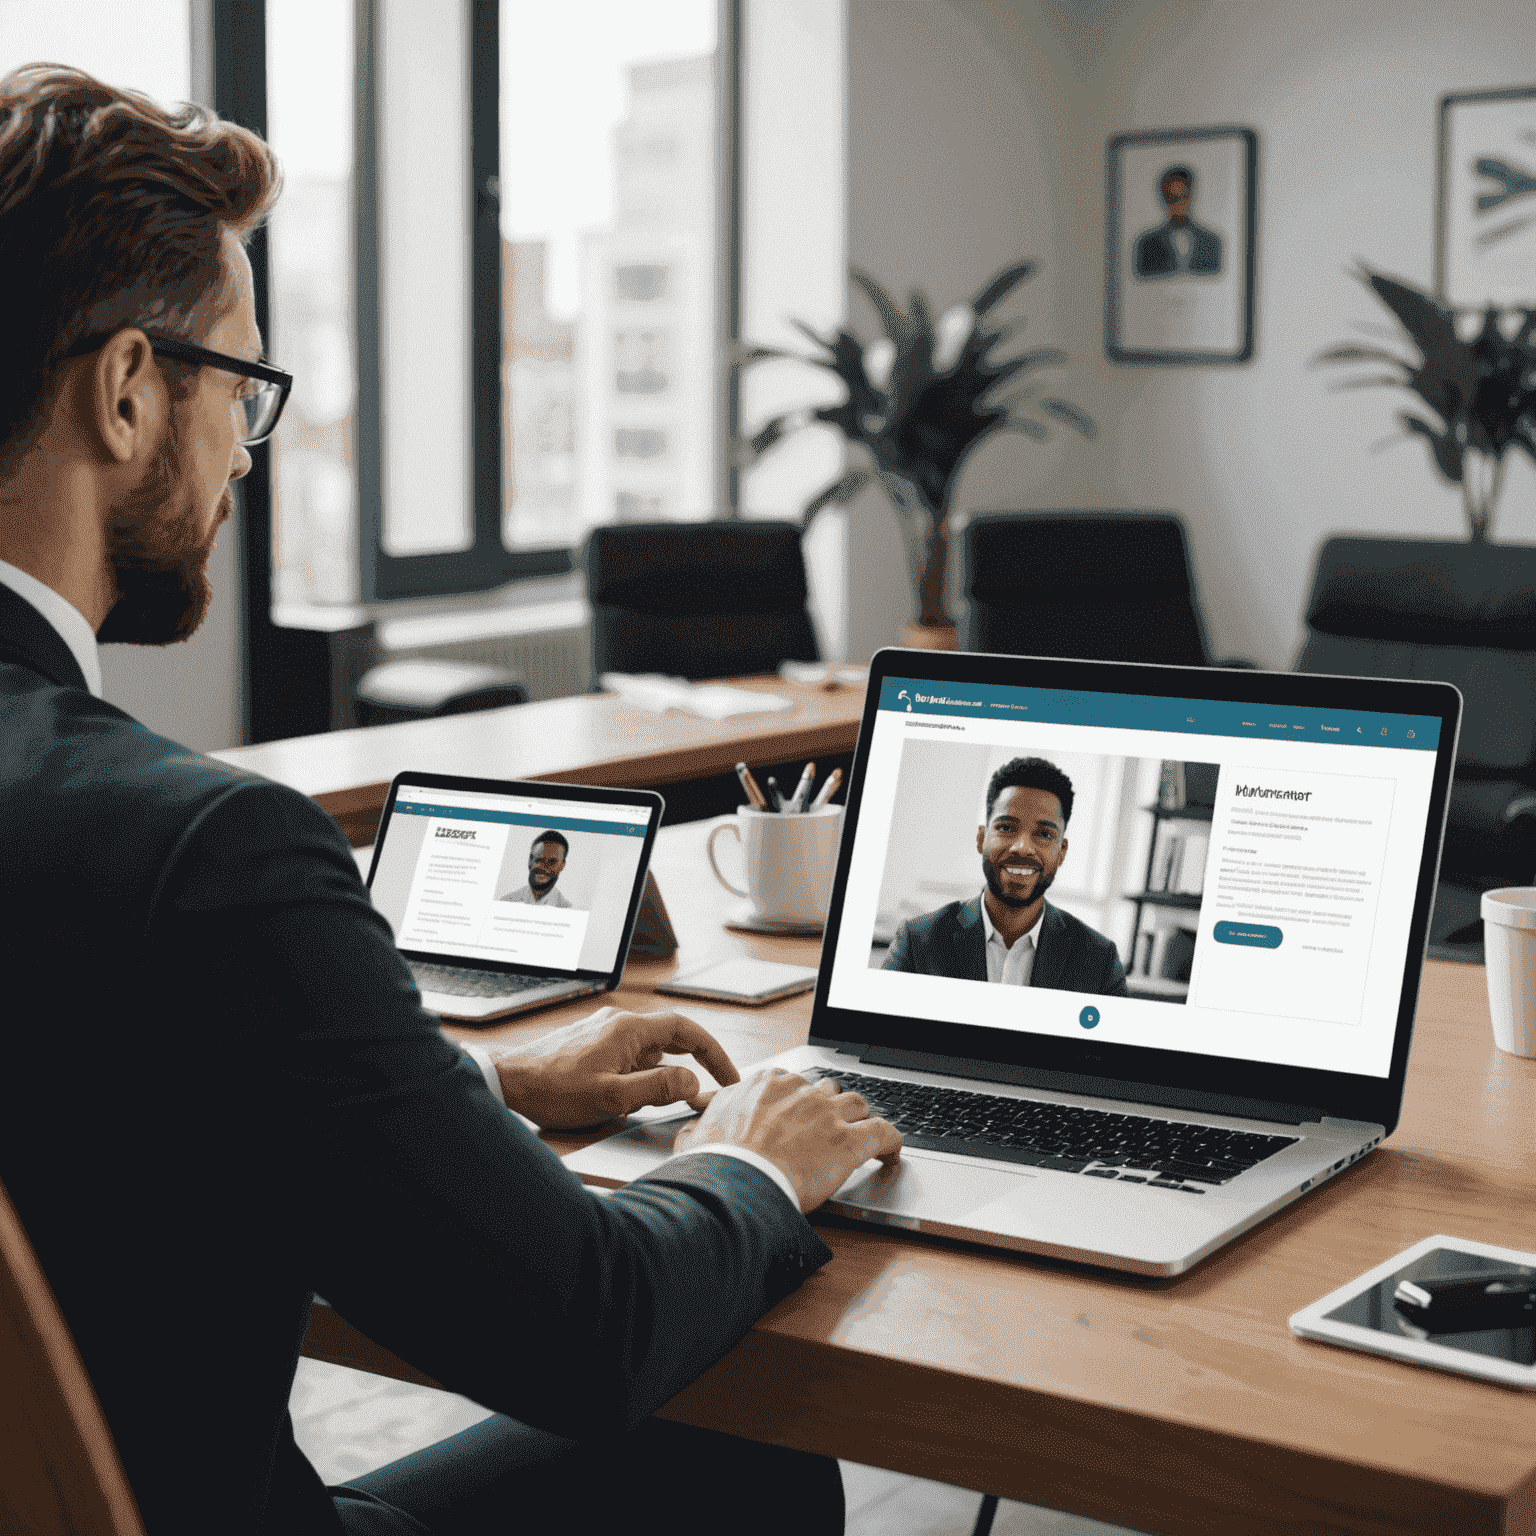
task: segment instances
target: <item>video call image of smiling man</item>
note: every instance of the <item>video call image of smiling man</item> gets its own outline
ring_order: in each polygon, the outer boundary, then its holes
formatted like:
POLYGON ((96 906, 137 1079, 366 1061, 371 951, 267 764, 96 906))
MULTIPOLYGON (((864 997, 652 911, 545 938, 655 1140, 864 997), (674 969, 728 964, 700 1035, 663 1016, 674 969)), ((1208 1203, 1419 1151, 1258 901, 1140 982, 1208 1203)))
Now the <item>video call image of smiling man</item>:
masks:
POLYGON ((572 905, 556 887, 560 875, 564 870, 569 850, 569 842, 560 832, 551 830, 540 834, 531 845, 528 858, 528 883, 499 897, 503 901, 569 909, 572 905))
POLYGON ((1072 781, 1054 763, 1034 756, 1011 759, 993 774, 987 788, 985 823, 978 827, 976 841, 984 884, 979 895, 909 920, 898 929, 882 968, 966 980, 1118 996, 1128 995, 1127 977, 1113 941, 1044 899, 1068 853, 1067 829, 1073 806, 1072 781))

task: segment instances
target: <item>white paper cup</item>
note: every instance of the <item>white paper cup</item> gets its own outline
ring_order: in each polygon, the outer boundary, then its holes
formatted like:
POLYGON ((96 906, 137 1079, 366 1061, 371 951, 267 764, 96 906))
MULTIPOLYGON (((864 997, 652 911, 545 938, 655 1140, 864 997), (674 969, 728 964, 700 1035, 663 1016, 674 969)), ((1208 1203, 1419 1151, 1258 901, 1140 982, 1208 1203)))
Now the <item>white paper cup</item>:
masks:
POLYGON ((1495 1043, 1503 1051, 1523 1057, 1536 1057, 1536 888, 1501 888, 1481 894, 1487 983, 1495 1043))

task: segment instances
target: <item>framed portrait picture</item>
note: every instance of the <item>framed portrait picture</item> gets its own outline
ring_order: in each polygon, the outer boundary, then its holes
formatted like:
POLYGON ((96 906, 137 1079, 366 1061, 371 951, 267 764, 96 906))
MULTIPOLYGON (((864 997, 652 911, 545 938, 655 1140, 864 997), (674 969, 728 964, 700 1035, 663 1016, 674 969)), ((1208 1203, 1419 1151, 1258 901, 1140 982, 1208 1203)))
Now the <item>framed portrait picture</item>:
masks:
POLYGON ((1536 86, 1447 95, 1440 98, 1435 284, 1440 297, 1453 306, 1520 307, 1536 303, 1536 86))
POLYGON ((1255 344, 1254 303, 1257 138, 1254 130, 1235 126, 1119 134, 1108 140, 1106 352, 1113 361, 1162 364, 1242 363, 1253 357, 1255 344))

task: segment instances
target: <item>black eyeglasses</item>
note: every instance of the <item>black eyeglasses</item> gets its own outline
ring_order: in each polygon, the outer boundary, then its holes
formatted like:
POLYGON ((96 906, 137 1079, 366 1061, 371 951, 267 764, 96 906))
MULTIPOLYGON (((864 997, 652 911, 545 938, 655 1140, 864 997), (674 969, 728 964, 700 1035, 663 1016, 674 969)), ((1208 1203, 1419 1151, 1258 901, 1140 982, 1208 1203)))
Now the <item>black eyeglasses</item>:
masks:
MULTIPOLYGON (((241 442, 245 446, 254 446, 266 440, 274 431, 293 386, 293 375, 264 362, 254 362, 225 355, 178 339, 162 337, 146 332, 154 353, 187 363, 217 368, 248 379, 253 387, 243 390, 238 398, 245 416, 246 426, 241 442)), ((113 333, 85 338, 65 351, 63 357, 70 358, 85 355, 104 346, 113 333)))

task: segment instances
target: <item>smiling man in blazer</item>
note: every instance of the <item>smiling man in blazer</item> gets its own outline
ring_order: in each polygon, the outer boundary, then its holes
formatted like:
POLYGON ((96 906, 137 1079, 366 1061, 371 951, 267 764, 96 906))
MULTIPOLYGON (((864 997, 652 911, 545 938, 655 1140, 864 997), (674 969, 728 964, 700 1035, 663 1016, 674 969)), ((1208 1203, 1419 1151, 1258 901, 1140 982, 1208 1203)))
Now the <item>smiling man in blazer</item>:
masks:
POLYGON ((1068 851, 1066 832, 1073 805, 1072 781, 1057 766, 1038 756, 1009 760, 993 774, 988 786, 985 823, 977 828, 976 844, 985 886, 978 896, 907 921, 897 930, 883 969, 1010 985, 1119 996, 1129 993, 1124 969, 1113 941, 1044 899, 1068 851))
POLYGON ((858 1097, 778 1071, 745 1081, 705 1030, 678 1014, 605 1010, 525 1044, 461 1050, 428 1012, 336 824, 304 794, 176 745, 102 699, 98 640, 161 646, 190 636, 209 607, 208 557, 238 481, 275 425, 292 379, 263 360, 245 241, 278 196, 280 169, 260 138, 193 105, 175 111, 62 66, 32 64, 0 78, 0 956, 7 978, 0 1066, 0 1171, 87 1368, 148 1531, 277 1536, 608 1530, 669 1521, 758 1533, 841 1531, 843 1499, 836 1461, 662 1422, 653 1412, 727 1352, 760 1316, 832 1256, 804 1217, 870 1156, 895 1157, 901 1138, 858 1097), (296 1446, 287 1403, 315 1294, 381 1344, 494 1414, 469 1432, 330 1489, 296 1446), (679 1098, 703 1110, 662 1168, 599 1200, 528 1127, 588 1125, 679 1098), (693 1072, 662 1053, 692 1055, 727 1086, 705 1097, 693 1072))

